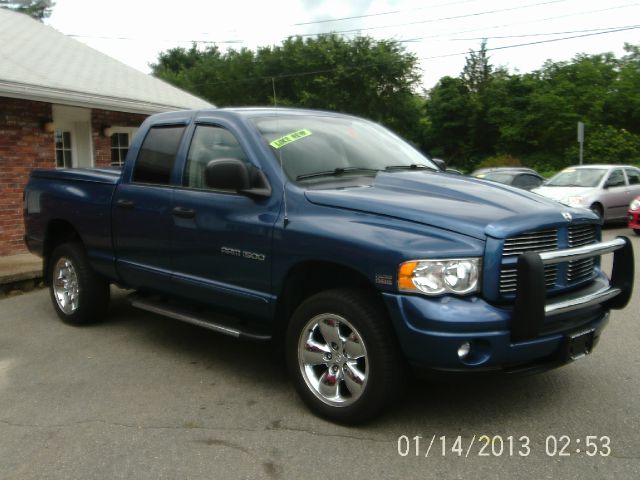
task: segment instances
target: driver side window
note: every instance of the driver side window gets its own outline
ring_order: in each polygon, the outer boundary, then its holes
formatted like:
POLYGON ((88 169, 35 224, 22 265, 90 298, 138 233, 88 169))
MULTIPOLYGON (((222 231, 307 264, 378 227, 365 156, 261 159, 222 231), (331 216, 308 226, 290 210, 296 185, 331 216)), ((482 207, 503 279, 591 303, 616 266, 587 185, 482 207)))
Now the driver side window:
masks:
POLYGON ((616 169, 610 173, 609 177, 607 180, 605 185, 608 187, 619 187, 625 185, 625 181, 622 169, 616 169))
POLYGON ((226 159, 238 159, 249 164, 248 158, 234 135, 224 128, 218 126, 202 125, 198 125, 196 129, 191 142, 184 173, 183 186, 198 189, 208 189, 205 179, 205 172, 207 165, 211 160, 226 159))

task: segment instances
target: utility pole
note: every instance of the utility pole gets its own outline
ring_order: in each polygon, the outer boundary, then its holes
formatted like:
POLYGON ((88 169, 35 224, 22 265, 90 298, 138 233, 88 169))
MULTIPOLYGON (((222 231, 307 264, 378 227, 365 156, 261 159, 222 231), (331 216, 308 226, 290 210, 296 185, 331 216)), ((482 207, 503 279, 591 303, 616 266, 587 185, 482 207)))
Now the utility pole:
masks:
POLYGON ((577 139, 579 143, 579 164, 582 165, 583 163, 583 157, 584 135, 584 123, 579 121, 577 125, 577 139))

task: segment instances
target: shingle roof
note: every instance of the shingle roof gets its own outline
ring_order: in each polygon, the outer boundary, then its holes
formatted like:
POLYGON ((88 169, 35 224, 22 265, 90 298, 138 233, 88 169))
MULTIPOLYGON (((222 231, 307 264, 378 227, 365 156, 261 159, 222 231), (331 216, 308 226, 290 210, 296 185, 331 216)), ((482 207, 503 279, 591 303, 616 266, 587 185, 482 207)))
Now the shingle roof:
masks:
POLYGON ((154 113, 168 110, 206 108, 213 105, 156 78, 138 71, 59 32, 25 15, 0 8, 0 96, 19 98, 137 113, 154 113))

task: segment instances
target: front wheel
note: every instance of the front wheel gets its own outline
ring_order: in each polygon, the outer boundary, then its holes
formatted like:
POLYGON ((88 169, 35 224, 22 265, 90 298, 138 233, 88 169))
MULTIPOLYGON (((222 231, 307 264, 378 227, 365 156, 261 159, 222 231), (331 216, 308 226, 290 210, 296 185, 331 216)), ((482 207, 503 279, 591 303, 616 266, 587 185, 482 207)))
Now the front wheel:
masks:
POLYGON ((381 303, 373 296, 359 290, 341 289, 322 292, 311 297, 301 304, 295 312, 288 329, 286 346, 287 364, 289 373, 300 396, 310 409, 320 416, 336 422, 353 424, 365 421, 377 414, 393 400, 402 399, 405 374, 395 336, 381 303))
POLYGON ((596 204, 591 205, 590 209, 598 218, 601 222, 604 218, 604 213, 603 208, 600 204, 596 203, 596 204))
POLYGON ((97 275, 90 266, 82 245, 78 243, 66 243, 55 248, 50 258, 50 269, 49 286, 52 302, 58 316, 64 321, 71 324, 80 325, 96 322, 104 316, 108 305, 109 297, 109 284, 97 275))

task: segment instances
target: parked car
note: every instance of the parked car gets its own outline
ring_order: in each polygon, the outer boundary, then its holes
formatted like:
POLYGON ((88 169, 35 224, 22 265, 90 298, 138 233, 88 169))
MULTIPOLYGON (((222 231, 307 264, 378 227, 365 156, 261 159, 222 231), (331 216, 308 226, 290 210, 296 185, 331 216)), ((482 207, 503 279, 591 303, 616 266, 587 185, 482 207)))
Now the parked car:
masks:
POLYGON ((482 168, 474 170, 471 174, 471 176, 477 177, 482 174, 484 174, 495 171, 499 171, 503 169, 515 170, 525 172, 537 173, 533 169, 526 167, 488 167, 486 168, 482 168))
MULTIPOLYGON (((614 252, 615 266, 633 263, 632 241, 623 237, 602 242, 600 225, 589 211, 565 207, 535 194, 463 176, 447 174, 412 147, 376 123, 349 116, 308 110, 259 108, 171 112, 148 117, 135 135, 122 171, 107 169, 35 170, 25 190, 26 241, 29 249, 43 257, 43 272, 57 316, 77 326, 98 321, 107 309, 111 283, 132 289, 131 306, 242 339, 274 342, 282 347, 290 377, 302 400, 317 414, 337 422, 358 423, 399 402, 409 367, 464 373, 542 371, 582 358, 593 350, 609 321, 609 310, 624 308, 632 293, 633 271, 617 267, 610 280, 599 268, 599 255, 614 252)), ((59 348, 74 348, 68 341, 59 348)))
POLYGON ((533 192, 558 201, 571 207, 591 209, 596 215, 604 221, 622 220, 626 219, 628 207, 631 201, 640 194, 640 169, 636 167, 627 165, 585 165, 566 168, 554 176, 533 192))
POLYGON ((501 168, 484 169, 474 172, 473 176, 486 180, 492 181, 520 188, 527 190, 531 190, 542 185, 544 178, 532 169, 527 168, 523 168, 499 167, 501 168))
POLYGON ((634 199, 631 203, 629 207, 628 214, 628 226, 633 230, 636 235, 640 235, 640 196, 634 199))

